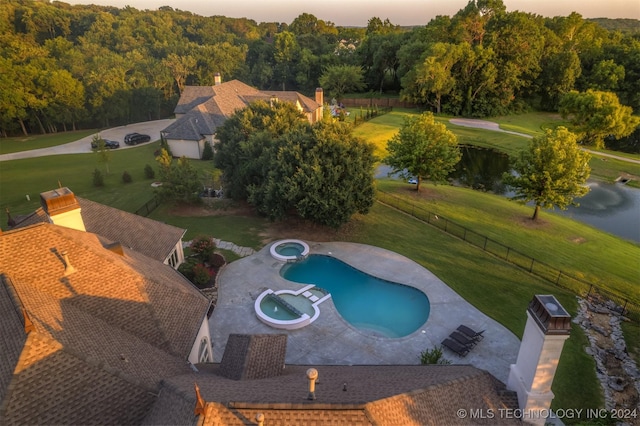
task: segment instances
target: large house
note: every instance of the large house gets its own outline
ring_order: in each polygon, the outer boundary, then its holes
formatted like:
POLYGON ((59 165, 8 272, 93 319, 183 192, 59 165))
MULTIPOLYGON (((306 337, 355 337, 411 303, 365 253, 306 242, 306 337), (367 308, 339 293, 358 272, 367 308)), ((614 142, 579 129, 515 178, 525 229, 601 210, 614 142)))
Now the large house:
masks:
POLYGON ((323 92, 321 88, 316 89, 315 100, 294 91, 261 91, 237 80, 222 83, 220 75, 216 74, 214 86, 186 86, 182 92, 175 110, 176 120, 161 132, 162 137, 166 140, 174 156, 201 159, 206 142, 214 146, 216 141, 215 137, 216 129, 238 110, 245 108, 249 103, 259 100, 270 102, 275 100, 292 103, 306 116, 311 124, 322 119, 323 111, 323 92))
POLYGON ((169 265, 105 236, 78 229, 82 219, 71 192, 63 187, 58 198, 49 193, 41 194, 46 210, 55 220, 20 227, 0 233, 0 381, 0 425, 67 424, 140 424, 154 405, 163 379, 192 372, 195 364, 213 361, 207 315, 210 303, 193 285, 169 265))
MULTIPOLYGON (((517 408, 547 407, 553 395, 550 389, 563 341, 568 337, 569 317, 551 296, 536 296, 527 310, 528 320, 517 363, 511 366, 508 387, 488 372, 468 365, 284 365, 288 337, 283 334, 230 334, 220 363, 214 363, 207 314, 211 303, 179 273, 162 260, 163 254, 156 258, 117 242, 124 238, 89 232, 82 219, 97 203, 78 202, 67 187, 41 194, 43 210, 13 229, 0 232, 0 425, 56 424, 145 425, 397 425, 518 424, 517 408)), ((151 234, 161 228, 149 226, 151 234)), ((165 250, 169 250, 173 239, 169 239, 165 250)))

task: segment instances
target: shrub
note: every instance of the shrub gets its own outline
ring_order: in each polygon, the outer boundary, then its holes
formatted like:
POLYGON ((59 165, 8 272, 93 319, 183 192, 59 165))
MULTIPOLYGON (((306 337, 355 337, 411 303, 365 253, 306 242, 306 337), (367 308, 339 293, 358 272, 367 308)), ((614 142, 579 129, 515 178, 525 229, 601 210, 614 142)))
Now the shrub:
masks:
POLYGON ((209 260, 214 251, 216 247, 214 242, 212 238, 208 236, 201 235, 195 237, 192 241, 190 247, 191 253, 197 257, 203 263, 209 260))
POLYGON ((421 364, 425 365, 430 364, 436 364, 447 365, 451 363, 451 362, 443 357, 443 352, 441 346, 437 346, 430 350, 426 350, 421 353, 421 364))
POLYGON ((155 172, 151 165, 147 164, 146 163, 144 170, 144 174, 147 179, 151 179, 155 178, 155 172))
POLYGON ((202 155, 202 160, 212 160, 213 158, 213 150, 210 143, 207 141, 205 141, 205 144, 202 155))
POLYGON ((93 185, 96 187, 100 187, 104 186, 104 178, 100 170, 96 168, 94 171, 93 176, 93 185))
POLYGON ((122 177, 123 184, 124 183, 131 183, 132 181, 132 176, 126 171, 124 171, 122 177))
POLYGON ((222 255, 217 253, 213 253, 209 258, 208 262, 210 266, 216 269, 218 269, 221 267, 226 263, 225 259, 222 255))
MULTIPOLYGON (((165 137, 161 135, 160 151, 163 149, 165 149, 171 158, 172 157, 173 157, 171 150, 169 146, 168 142, 165 137)), ((156 156, 160 155, 158 154, 159 155, 154 155, 156 156)))
POLYGON ((203 264, 199 263, 194 266, 192 270, 193 276, 192 282, 197 286, 201 288, 207 286, 211 280, 212 274, 210 270, 203 264))
POLYGON ((193 282, 194 280, 194 271, 193 271, 195 264, 190 262, 186 262, 179 265, 178 270, 182 275, 190 281, 193 282))

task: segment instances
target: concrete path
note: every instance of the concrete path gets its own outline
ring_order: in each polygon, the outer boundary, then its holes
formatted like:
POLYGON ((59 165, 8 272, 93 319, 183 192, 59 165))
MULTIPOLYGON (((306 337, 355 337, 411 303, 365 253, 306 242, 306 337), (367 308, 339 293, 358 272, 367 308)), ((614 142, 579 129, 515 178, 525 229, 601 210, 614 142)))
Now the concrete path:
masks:
MULTIPOLYGON (((245 247, 239 246, 231 242, 225 241, 219 239, 213 238, 217 248, 223 249, 225 250, 229 250, 241 257, 244 257, 252 255, 255 253, 255 250, 249 247, 245 247)), ((183 242, 183 248, 189 247, 192 241, 183 242)))
MULTIPOLYGON (((514 334, 467 302, 428 270, 408 258, 387 250, 367 245, 340 242, 320 243, 308 242, 312 253, 329 254, 357 268, 380 278, 412 286, 422 290, 429 297, 431 309, 427 322, 411 335, 400 338, 386 338, 357 329, 343 319, 330 298, 319 305, 320 316, 314 323, 297 330, 288 331, 272 328, 259 321, 253 308, 256 298, 265 290, 300 289, 303 285, 286 280, 280 276, 280 269, 285 264, 276 260, 270 255, 270 244, 255 254, 225 265, 218 278, 218 301, 209 322, 214 348, 214 362, 220 362, 230 333, 285 333, 289 336, 285 362, 290 364, 319 365, 371 365, 420 364, 420 352, 436 346, 461 323, 478 330, 485 330, 485 337, 464 359, 445 349, 445 357, 456 364, 470 364, 488 371, 500 380, 506 383, 510 365, 516 362, 520 341, 514 334)), ((526 315, 524 306, 521 315, 526 315)))
MULTIPOLYGON (((100 131, 98 134, 103 138, 117 141, 121 144, 118 150, 135 148, 144 145, 144 144, 130 146, 125 144, 123 140, 126 134, 134 132, 151 135, 151 141, 159 140, 161 131, 175 121, 175 119, 160 120, 130 124, 100 131)), ((65 144, 52 147, 38 149, 0 155, 0 161, 5 161, 54 155, 90 153, 92 152, 90 144, 94 136, 91 135, 76 141, 65 144)))
MULTIPOLYGON (((501 129, 498 123, 476 119, 462 119, 454 118, 449 120, 450 123, 461 126, 501 132, 512 134, 530 139, 534 137, 527 134, 501 129)), ((640 164, 640 160, 638 160, 612 154, 595 151, 586 148, 582 148, 582 150, 588 152, 593 155, 601 156, 615 159, 621 161, 637 164, 640 164)))

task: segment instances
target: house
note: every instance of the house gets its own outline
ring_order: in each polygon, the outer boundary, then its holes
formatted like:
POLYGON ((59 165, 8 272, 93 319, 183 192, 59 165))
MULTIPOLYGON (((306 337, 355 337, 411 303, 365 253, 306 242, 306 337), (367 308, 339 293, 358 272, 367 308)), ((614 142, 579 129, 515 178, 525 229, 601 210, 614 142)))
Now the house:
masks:
POLYGON ((64 424, 141 424, 157 400, 164 378, 192 373, 194 364, 212 361, 212 352, 207 316, 210 303, 192 284, 170 266, 125 246, 117 245, 99 235, 53 223, 39 223, 0 232, 0 384, 0 425, 64 424))
POLYGON ((104 205, 77 196, 67 188, 61 188, 45 192, 40 195, 41 207, 31 214, 14 219, 10 219, 10 227, 15 228, 23 227, 39 223, 51 223, 97 234, 116 244, 122 245, 163 263, 172 266, 175 270, 184 260, 184 254, 182 242, 186 230, 104 205))
POLYGON ((322 119, 323 111, 323 92, 321 88, 316 89, 315 100, 294 91, 261 91, 237 80, 222 83, 220 75, 216 74, 214 86, 186 86, 182 92, 175 110, 176 120, 161 132, 161 136, 166 140, 174 156, 201 159, 206 142, 213 146, 216 142, 215 135, 216 129, 238 110, 245 108, 251 102, 261 100, 268 102, 275 100, 293 103, 305 115, 311 124, 322 119))

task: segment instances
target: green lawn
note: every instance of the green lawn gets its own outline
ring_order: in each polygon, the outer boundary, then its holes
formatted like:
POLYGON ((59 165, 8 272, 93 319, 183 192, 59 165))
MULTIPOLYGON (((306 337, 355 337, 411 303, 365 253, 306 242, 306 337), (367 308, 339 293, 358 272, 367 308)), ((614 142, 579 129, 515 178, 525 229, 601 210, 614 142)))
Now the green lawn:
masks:
POLYGON ((0 138, 0 154, 4 154, 31 150, 55 146, 65 143, 75 141, 96 133, 97 129, 85 130, 42 135, 30 135, 26 137, 22 136, 18 137, 0 138))

